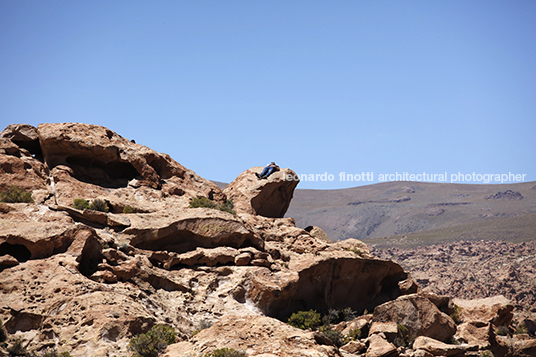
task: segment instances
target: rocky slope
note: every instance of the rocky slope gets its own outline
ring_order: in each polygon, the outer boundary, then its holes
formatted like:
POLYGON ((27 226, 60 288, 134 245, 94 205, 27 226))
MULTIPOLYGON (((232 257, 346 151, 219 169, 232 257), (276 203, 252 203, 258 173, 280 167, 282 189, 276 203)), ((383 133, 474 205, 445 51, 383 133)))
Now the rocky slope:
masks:
POLYGON ((298 226, 303 227, 311 225, 319 226, 334 240, 354 238, 377 244, 392 243, 398 245, 402 239, 407 246, 465 240, 504 240, 517 242, 535 240, 536 220, 536 182, 523 182, 511 184, 462 184, 396 181, 336 190, 296 190, 294 197, 287 214, 295 219, 298 226))
POLYGON ((423 292, 398 263, 373 256, 365 244, 354 239, 333 243, 319 228, 297 229, 293 218, 283 218, 292 197, 296 182, 283 180, 285 174, 295 175, 289 168, 273 174, 266 180, 256 180, 251 169, 244 172, 223 191, 165 155, 129 141, 104 127, 82 124, 40 124, 37 128, 26 125, 10 125, 0 135, 0 191, 6 191, 14 184, 32 193, 33 203, 0 203, 0 316, 8 335, 8 342, 0 344, 0 355, 14 355, 13 347, 18 340, 29 351, 40 353, 51 347, 75 356, 131 356, 127 344, 133 336, 148 332, 156 323, 166 325, 177 331, 177 340, 164 351, 166 356, 201 356, 223 347, 243 350, 250 356, 382 356, 479 355, 490 351, 499 356, 529 356, 536 350, 536 341, 528 333, 521 336, 497 336, 496 329, 502 325, 512 328, 511 303, 505 299, 478 303, 478 315, 469 302, 456 311, 450 297, 423 292), (301 330, 285 323, 293 312, 311 309, 327 315, 345 309, 358 317, 351 321, 332 321, 328 330, 301 330), (206 197, 217 207, 232 198, 236 214, 211 208, 190 208, 189 204, 195 197, 206 197), (343 345, 328 331, 334 331, 356 337, 343 345), (76 199, 85 199, 101 211, 72 205, 76 199), (458 326, 449 314, 463 313, 458 326))
POLYGON ((497 295, 503 295, 508 298, 521 310, 529 310, 536 314, 536 241, 519 243, 488 241, 463 241, 439 245, 435 245, 415 248, 395 247, 384 249, 373 249, 373 254, 384 259, 391 259, 404 267, 424 290, 443 295, 455 296, 459 298, 468 299, 488 298, 497 295))

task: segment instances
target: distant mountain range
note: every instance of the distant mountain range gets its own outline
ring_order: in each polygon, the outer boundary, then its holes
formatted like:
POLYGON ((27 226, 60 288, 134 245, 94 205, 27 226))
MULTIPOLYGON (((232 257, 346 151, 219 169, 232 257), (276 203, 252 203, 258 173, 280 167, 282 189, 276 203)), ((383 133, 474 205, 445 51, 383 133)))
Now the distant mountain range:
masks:
POLYGON ((528 241, 536 238, 536 182, 528 182, 512 184, 460 184, 409 182, 397 181, 337 190, 319 190, 297 189, 286 216, 295 218, 298 227, 313 225, 322 228, 332 240, 356 238, 374 245, 420 245, 462 240, 488 239, 514 241, 528 241))

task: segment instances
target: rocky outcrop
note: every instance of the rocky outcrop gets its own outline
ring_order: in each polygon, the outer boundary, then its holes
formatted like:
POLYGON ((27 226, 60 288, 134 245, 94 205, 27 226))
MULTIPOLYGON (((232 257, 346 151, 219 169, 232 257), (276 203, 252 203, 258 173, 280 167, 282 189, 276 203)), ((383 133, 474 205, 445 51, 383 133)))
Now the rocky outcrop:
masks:
POLYGON ((408 330, 409 338, 413 339, 418 336, 425 336, 442 341, 447 339, 454 335, 456 331, 456 326, 453 320, 447 315, 443 313, 431 302, 426 298, 418 294, 412 294, 399 297, 395 300, 387 302, 375 308, 372 322, 388 322, 392 321, 405 326, 408 330))
POLYGON ((263 316, 226 316, 210 327, 196 334, 190 341, 179 343, 169 346, 163 357, 204 355, 217 349, 224 347, 246 352, 248 356, 274 357, 278 356, 297 357, 309 356, 314 357, 330 357, 341 356, 336 346, 319 344, 314 332, 300 330, 282 322, 263 316))
POLYGON ((511 200, 519 200, 523 199, 523 197, 520 192, 518 192, 510 190, 506 190, 505 192, 499 192, 494 195, 486 196, 485 199, 492 199, 511 200))
POLYGON ((450 356, 464 354, 466 349, 458 345, 447 344, 429 337, 420 336, 415 339, 413 345, 413 349, 418 350, 424 350, 430 353, 435 356, 450 356))
POLYGON ((496 296, 488 298, 482 299, 467 300, 455 298, 452 302, 460 309, 459 312, 460 320, 465 322, 472 321, 480 321, 493 324, 495 327, 511 325, 510 324, 512 320, 514 307, 512 303, 503 296, 496 296))
MULTIPOLYGON (((0 315, 9 335, 8 345, 18 338, 35 354, 52 347, 78 357, 93 355, 125 357, 131 354, 126 345, 133 336, 146 332, 156 323, 171 326, 178 334, 177 342, 168 348, 166 356, 201 355, 223 347, 246 351, 251 356, 407 356, 449 352, 427 342, 415 350, 410 349, 408 337, 428 336, 441 340, 453 335, 452 320, 446 315, 458 311, 463 322, 454 338, 468 346, 467 352, 490 350, 499 355, 532 353, 531 337, 514 336, 508 304, 475 303, 494 308, 474 310, 469 303, 461 302, 456 311, 450 298, 421 290, 412 277, 395 262, 375 257, 367 245, 355 239, 333 243, 319 228, 299 229, 292 218, 282 218, 295 186, 281 175, 294 173, 286 168, 264 180, 251 181, 244 172, 227 197, 235 201, 236 215, 209 208, 188 208, 189 200, 198 195, 221 201, 227 199, 223 193, 168 157, 125 139, 103 127, 74 124, 45 124, 35 128, 23 125, 8 127, 0 137, 0 162, 18 163, 0 173, 0 183, 13 180, 32 192, 35 203, 0 203, 0 315), (300 330, 284 323, 292 312, 311 309, 340 320, 320 330, 300 330), (106 212, 70 207, 74 198, 103 199, 110 209, 106 212), (497 336, 496 328, 507 323, 507 336, 497 336), (374 315, 355 316, 374 310, 374 315), (337 341, 336 332, 343 333, 337 341)), ((0 356, 6 355, 6 345, 0 344, 0 356)), ((530 327, 533 320, 526 318, 524 324, 530 327)))
POLYGON ((372 249, 373 254, 383 259, 391 259, 404 267, 423 290, 445 296, 454 296, 460 299, 480 299, 499 295, 503 295, 515 305, 526 306, 528 310, 533 310, 536 305, 536 240, 518 243, 494 241, 479 241, 453 242, 437 245, 407 248, 372 249))
POLYGON ((232 215, 218 210, 206 208, 191 208, 176 212, 164 213, 160 212, 143 214, 130 215, 130 226, 123 230, 122 234, 125 239, 129 238, 130 244, 138 248, 154 250, 166 250, 172 252, 182 253, 196 249, 197 247, 212 248, 219 246, 227 246, 236 248, 251 246, 263 250, 264 242, 261 237, 248 229, 239 219, 232 215))
POLYGON ((233 201, 237 212, 258 215, 275 218, 283 218, 290 204, 294 190, 299 181, 295 172, 289 169, 283 169, 270 175, 267 179, 258 179, 255 174, 262 171, 263 167, 254 167, 241 173, 235 180, 225 187, 223 191, 227 198, 233 201))
POLYGON ((318 311, 327 312, 328 307, 341 309, 349 307, 356 311, 373 310, 375 306, 396 298, 400 295, 398 282, 405 279, 407 275, 399 266, 390 262, 374 259, 362 258, 350 252, 342 251, 336 253, 331 252, 315 257, 297 257, 288 263, 289 269, 274 274, 266 272, 256 275, 251 282, 250 294, 252 299, 265 314, 285 320, 293 311, 314 309, 318 311))

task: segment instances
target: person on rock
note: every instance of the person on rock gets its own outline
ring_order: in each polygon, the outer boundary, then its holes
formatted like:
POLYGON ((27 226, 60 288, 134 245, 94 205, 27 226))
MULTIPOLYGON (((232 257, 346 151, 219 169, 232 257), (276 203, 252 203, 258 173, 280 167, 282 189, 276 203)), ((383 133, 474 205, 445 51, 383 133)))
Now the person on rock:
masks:
POLYGON ((279 166, 274 163, 276 162, 272 162, 266 166, 262 171, 259 175, 259 173, 255 173, 258 179, 267 179, 272 173, 280 170, 279 166))

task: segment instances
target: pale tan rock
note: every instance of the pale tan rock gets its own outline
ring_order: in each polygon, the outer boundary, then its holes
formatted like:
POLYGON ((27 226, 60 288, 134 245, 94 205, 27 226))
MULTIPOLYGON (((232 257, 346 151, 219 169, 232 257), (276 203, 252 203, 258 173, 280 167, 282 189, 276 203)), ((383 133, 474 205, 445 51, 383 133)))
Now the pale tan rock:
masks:
POLYGON ((337 349, 332 346, 318 345, 314 337, 314 333, 301 330, 272 318, 261 316, 225 316, 209 328, 198 333, 187 343, 182 343, 170 345, 163 356, 167 357, 182 356, 190 354, 194 356, 198 354, 203 355, 218 348, 226 347, 246 352, 250 356, 275 356, 300 357, 307 356, 316 357, 339 356, 337 349))
POLYGON ((8 189, 12 186, 17 186, 28 192, 39 189, 47 189, 47 170, 45 166, 37 160, 30 157, 19 157, 3 154, 0 151, 0 190, 4 191, 8 189))
POLYGON ((361 353, 366 350, 366 345, 363 343, 359 341, 351 341, 340 347, 340 349, 345 351, 349 353, 358 354, 356 353, 361 353))
POLYGON ((243 172, 232 182, 224 188, 223 192, 228 198, 234 202, 234 206, 237 213, 246 213, 250 214, 276 218, 282 218, 285 214, 290 204, 294 190, 300 180, 286 179, 290 176, 295 177, 296 175, 291 169, 283 169, 274 173, 264 180, 259 180, 255 174, 262 171, 263 167, 254 167, 243 172))
POLYGON ((345 327, 341 332, 343 335, 347 335, 351 332, 350 331, 357 328, 361 331, 361 336, 368 336, 370 328, 370 322, 372 319, 372 314, 368 314, 366 315, 360 316, 348 323, 345 327))
POLYGON ((513 316, 512 312, 514 307, 510 301, 500 294, 499 296, 490 297, 490 298, 467 300, 454 298, 453 301, 460 309, 461 320, 465 322, 470 321, 479 321, 490 322, 495 326, 508 326, 511 322, 513 316))
POLYGON ((236 256, 234 260, 235 265, 240 266, 248 265, 252 259, 252 257, 251 253, 247 252, 243 252, 236 256))
POLYGON ((372 322, 387 322, 392 321, 404 325, 408 330, 410 340, 418 336, 425 336, 441 340, 445 340, 453 335, 456 331, 456 326, 453 320, 447 315, 438 310, 436 306, 427 299, 417 294, 411 294, 402 296, 394 300, 378 306, 374 310, 374 314, 372 322))
POLYGON ((489 322, 475 321, 471 321, 469 322, 465 322, 457 326, 457 331, 454 337, 456 340, 461 341, 469 345, 474 346, 478 346, 479 349, 489 349, 494 338, 492 326, 489 322))
POLYGON ((386 340, 381 334, 374 334, 367 339, 368 343, 368 347, 365 356, 368 357, 380 357, 397 356, 398 354, 396 347, 391 343, 386 340))
POLYGON ((465 349, 461 346, 457 345, 453 345, 447 344, 429 337, 420 336, 415 339, 413 345, 413 349, 417 350, 421 349, 429 352, 435 356, 450 356, 464 353, 465 349))
MULTIPOLYGON (((165 154, 158 153, 144 146, 136 144, 101 126, 76 123, 58 123, 56 124, 40 124, 37 129, 41 149, 47 166, 51 170, 59 166, 66 166, 72 169, 70 173, 64 170, 54 174, 56 197, 57 203, 66 206, 71 205, 75 198, 92 199, 102 197, 110 200, 120 213, 126 204, 133 207, 153 205, 157 202, 151 200, 151 196, 178 206, 186 207, 190 198, 202 196, 221 201, 226 198, 215 184, 198 176, 192 171, 185 168, 165 154), (141 186, 157 189, 157 191, 147 190, 136 192, 127 185, 131 180, 137 180, 141 186), (105 186, 107 190, 100 188, 105 186)), ((140 207, 143 211, 154 207, 140 207)))
POLYGON ((323 241, 327 243, 333 243, 333 242, 328 236, 320 227, 315 226, 311 226, 304 229, 310 234, 310 235, 319 240, 323 241))
POLYGON ((392 341, 398 334, 398 327, 396 322, 391 321, 389 322, 372 322, 369 332, 369 336, 375 334, 383 333, 386 337, 388 340, 392 341))
POLYGON ((0 257, 0 271, 7 268, 18 265, 19 263, 17 259, 12 256, 8 254, 6 254, 1 256, 0 257))
POLYGON ((249 230, 241 221, 231 214, 217 210, 206 208, 192 208, 171 212, 160 212, 129 215, 130 226, 121 232, 132 237, 130 244, 139 248, 153 250, 164 250, 182 253, 196 249, 197 247, 212 248, 219 246, 228 246, 236 248, 244 246, 253 246, 263 251, 264 243, 260 236, 249 230))

